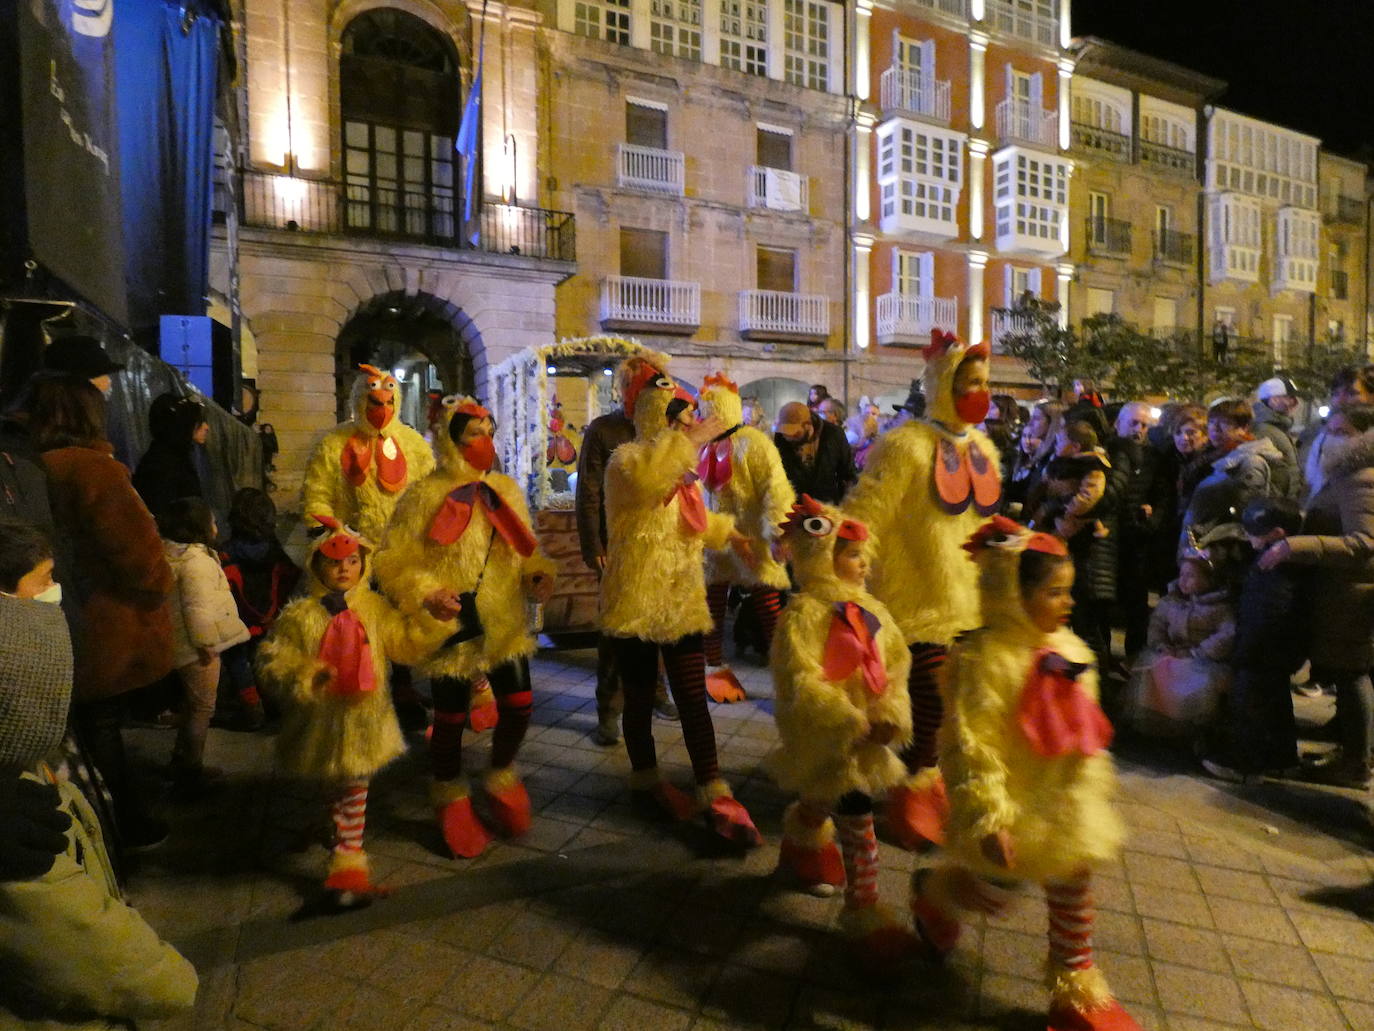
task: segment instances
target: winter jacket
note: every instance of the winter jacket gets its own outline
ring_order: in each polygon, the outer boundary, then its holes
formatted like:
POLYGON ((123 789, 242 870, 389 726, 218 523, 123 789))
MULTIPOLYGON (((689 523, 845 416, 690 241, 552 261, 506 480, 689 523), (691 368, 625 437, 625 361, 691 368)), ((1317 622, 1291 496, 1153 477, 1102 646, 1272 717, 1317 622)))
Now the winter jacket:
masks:
POLYGON ((1308 655, 1310 626, 1310 588, 1311 570, 1288 562, 1265 572, 1256 562, 1251 560, 1242 579, 1236 607, 1235 636, 1231 660, 1236 669, 1255 668, 1274 671, 1289 676, 1302 666, 1308 655))
POLYGON ((912 719, 907 682, 911 656, 889 611, 861 586, 841 582, 833 573, 834 534, 840 523, 839 513, 829 508, 830 530, 822 537, 794 530, 789 536, 793 566, 799 588, 781 614, 770 657, 775 689, 774 713, 781 745, 768 757, 767 766, 780 787, 802 798, 832 804, 847 792, 859 791, 875 797, 904 780, 907 773, 895 750, 911 737, 912 719), (875 640, 887 678, 886 687, 876 693, 869 688, 860 665, 843 679, 831 680, 824 668, 828 640, 841 605, 855 603, 876 620, 875 640), (870 726, 888 723, 897 728, 890 748, 865 739, 870 726))
POLYGON ((592 569, 599 570, 598 560, 606 554, 605 484, 606 468, 614 449, 634 439, 634 423, 618 409, 595 418, 585 429, 577 466, 577 485, 575 503, 576 521, 583 560, 592 569))
POLYGON ((276 540, 256 541, 243 538, 232 538, 224 546, 220 559, 240 616, 253 638, 261 637, 290 598, 302 572, 289 558, 276 540))
POLYGON ((1193 491, 1184 515, 1178 548, 1181 553, 1189 547, 1188 530, 1193 529, 1198 536, 1220 521, 1235 521, 1248 502, 1258 497, 1275 495, 1276 470, 1281 480, 1282 455, 1269 438, 1261 437, 1243 443, 1213 459, 1209 470, 1193 491), (1227 514, 1229 509, 1235 509, 1234 515, 1227 514))
POLYGON ((1312 567, 1311 592, 1311 661, 1325 671, 1365 671, 1374 665, 1374 432, 1344 441, 1328 440, 1323 458, 1324 484, 1306 513, 1301 534, 1288 540, 1293 564, 1312 567))
POLYGON ((176 669, 197 662, 199 649, 204 648, 217 654, 250 638, 249 630, 240 618, 227 578, 214 552, 204 544, 191 544, 163 540, 164 553, 174 575, 173 588, 169 598, 173 643, 173 664, 176 669))
POLYGON ((430 444, 415 430, 395 418, 380 432, 360 416, 354 421, 342 424, 324 434, 312 451, 305 473, 301 511, 308 529, 319 526, 313 517, 318 514, 328 515, 355 529, 375 544, 382 540, 395 508, 406 491, 431 473, 436 465, 430 444), (342 458, 345 448, 355 435, 369 442, 380 439, 382 447, 404 456, 406 473, 404 482, 395 490, 387 490, 378 482, 376 461, 371 464, 361 485, 355 486, 344 477, 342 458))
POLYGON ((1324 483, 1324 477, 1321 471, 1321 461, 1327 439, 1326 430, 1326 420, 1317 420, 1307 424, 1297 442, 1297 451, 1302 479, 1300 498, 1304 509, 1309 505, 1324 483))
POLYGON ((851 448, 843 430, 813 413, 811 417, 813 430, 820 437, 812 461, 809 465, 801 458, 800 447, 779 434, 774 434, 774 443, 777 449, 786 475, 796 494, 806 494, 819 501, 838 505, 857 478, 851 448))
POLYGON ((1276 411, 1261 400, 1253 404, 1253 419, 1250 432, 1256 437, 1271 440, 1282 458, 1272 469, 1271 493, 1276 496, 1294 498, 1299 496, 1301 485, 1301 472, 1292 431, 1293 421, 1290 416, 1276 411))
POLYGON ((58 785, 61 810, 71 818, 66 847, 47 874, 33 880, 0 882, 0 1027, 7 1029, 80 1029, 84 1031, 129 1026, 128 1022, 174 1017, 191 1009, 197 992, 197 975, 190 963, 159 937, 138 912, 123 902, 95 812, 76 788, 41 765, 26 775, 26 779, 58 785))
POLYGON ((1219 590, 1191 596, 1181 594, 1176 582, 1152 612, 1146 647, 1153 652, 1225 662, 1230 659, 1236 633, 1235 608, 1227 591, 1219 590))
POLYGON ((153 519, 130 483, 128 471, 113 458, 108 443, 101 446, 57 448, 43 453, 42 460, 48 472, 55 521, 73 548, 73 579, 63 588, 74 593, 79 611, 79 626, 75 642, 75 691, 78 701, 110 697, 150 684, 172 671, 172 636, 167 598, 172 586, 172 575, 153 519))
POLYGON ((133 486, 148 508, 156 516, 165 512, 173 502, 187 497, 206 498, 206 492, 197 469, 194 450, 203 446, 181 440, 155 438, 138 463, 132 478, 133 486))

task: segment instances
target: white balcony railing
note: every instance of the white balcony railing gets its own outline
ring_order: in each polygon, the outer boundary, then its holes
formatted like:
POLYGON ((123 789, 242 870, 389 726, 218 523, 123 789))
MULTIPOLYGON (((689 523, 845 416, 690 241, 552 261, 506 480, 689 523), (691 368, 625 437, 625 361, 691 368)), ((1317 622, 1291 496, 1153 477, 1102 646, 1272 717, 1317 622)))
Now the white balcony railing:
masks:
POLYGON ((1017 311, 992 311, 990 323, 992 346, 994 351, 1000 353, 1005 350, 1004 342, 1007 335, 1030 333, 1034 332, 1034 320, 1030 314, 1017 311))
POLYGON ((877 297, 876 337, 880 343, 927 343, 932 329, 939 328, 953 333, 957 328, 957 301, 952 298, 945 298, 888 293, 877 297))
POLYGON ((748 207, 763 207, 775 210, 809 212, 809 178, 796 173, 764 166, 750 166, 747 179, 748 207))
POLYGON ((880 97, 881 107, 884 112, 904 111, 947 124, 951 118, 950 80, 939 80, 908 68, 890 67, 880 75, 880 97))
POLYGON ((1009 34, 1040 45, 1054 47, 1058 46, 1058 19, 1027 9, 1027 5, 1013 0, 985 0, 984 22, 996 31, 1009 34))
POLYGON ((604 323, 618 323, 632 325, 696 328, 700 323, 700 283, 620 276, 609 276, 603 282, 600 319, 604 323))
POLYGON ((1003 141, 1018 141, 1037 146, 1057 149, 1058 139, 1058 112, 1045 110, 1039 106, 1018 98, 1008 97, 997 104, 996 111, 996 124, 998 138, 1003 141))
POLYGON ((823 339, 829 336, 830 316, 829 298, 825 295, 765 290, 744 290, 739 293, 739 322, 741 334, 757 337, 775 335, 794 337, 810 337, 823 339))
POLYGON ((685 174, 684 153, 626 143, 617 144, 617 182, 619 186, 653 191, 681 196, 684 192, 685 174))

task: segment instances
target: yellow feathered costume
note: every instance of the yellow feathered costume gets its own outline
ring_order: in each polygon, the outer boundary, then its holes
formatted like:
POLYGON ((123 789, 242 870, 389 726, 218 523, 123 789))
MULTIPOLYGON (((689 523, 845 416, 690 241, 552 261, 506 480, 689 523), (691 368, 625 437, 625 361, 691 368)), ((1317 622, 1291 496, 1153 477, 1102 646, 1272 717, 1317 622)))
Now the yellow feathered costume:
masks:
POLYGON ((940 763, 951 807, 945 847, 961 865, 988 877, 1006 878, 1009 871, 989 862, 980 849, 983 837, 1003 829, 1010 833, 1015 849, 1014 877, 1037 881, 1066 877, 1086 866, 1114 858, 1120 850, 1125 829, 1112 804, 1116 783, 1112 758, 1105 749, 1087 757, 1075 751, 1053 759, 1037 753, 1017 722, 1018 706, 1037 652, 1049 648, 1071 662, 1088 664, 1076 681, 1094 703, 1099 698, 1093 651, 1066 626, 1047 636, 1033 625, 1023 605, 1018 569, 1021 551, 1013 546, 984 548, 976 565, 986 625, 962 638, 950 653, 946 667, 945 720, 940 732, 940 763))
POLYGON ((985 483, 1001 481, 996 449, 982 432, 961 417, 955 407, 954 382, 959 365, 971 349, 951 337, 942 337, 941 345, 928 350, 922 385, 929 406, 925 418, 910 421, 881 435, 872 447, 859 480, 842 505, 846 513, 866 523, 881 542, 870 581, 871 592, 889 608, 907 642, 948 646, 958 634, 981 623, 975 571, 960 547, 995 508, 996 498, 988 505, 971 484, 966 496, 954 504, 942 503, 936 474, 942 446, 953 449, 955 460, 979 459, 991 471, 982 478, 985 483), (961 502, 966 507, 957 513, 950 510, 961 502))
POLYGON ((396 505, 408 487, 427 476, 436 467, 433 452, 422 435, 399 420, 400 386, 393 377, 370 366, 363 366, 352 391, 353 420, 331 429, 317 442, 307 466, 303 487, 302 512, 308 527, 316 527, 315 514, 328 514, 372 541, 381 542, 396 505))
POLYGON ((450 494, 460 487, 479 482, 494 491, 527 528, 531 526, 529 509, 522 490, 509 476, 496 472, 481 472, 468 463, 450 437, 448 426, 459 404, 476 404, 464 397, 449 405, 434 433, 439 465, 429 476, 412 486, 398 504, 375 567, 382 587, 408 612, 419 606, 424 598, 440 587, 462 593, 476 589, 476 607, 485 632, 470 640, 441 649, 418 666, 424 675, 452 677, 470 681, 506 662, 531 655, 536 648, 524 605, 527 585, 538 573, 553 577, 556 566, 537 549, 524 558, 493 528, 482 505, 474 505, 466 528, 453 544, 442 544, 430 537, 431 527, 450 494))
POLYGON ((362 575, 359 584, 344 594, 349 608, 360 618, 370 643, 375 690, 344 696, 315 685, 316 674, 329 668, 318 657, 322 640, 332 617, 320 600, 329 591, 314 573, 313 561, 306 564, 308 595, 294 600, 281 612, 259 649, 256 662, 258 682, 283 708, 282 723, 276 747, 283 769, 302 777, 332 782, 368 778, 405 751, 406 746, 394 710, 388 683, 388 661, 413 665, 428 656, 453 630, 453 624, 438 621, 423 610, 406 619, 369 586, 371 549, 364 546, 362 575))
POLYGON ((731 516, 705 510, 703 531, 690 528, 682 510, 682 492, 700 488, 683 486, 685 477, 696 469, 698 455, 685 435, 667 426, 667 410, 678 388, 667 374, 652 379, 640 390, 633 409, 636 437, 614 450, 606 472, 605 495, 608 555, 601 591, 603 633, 663 644, 712 629, 702 569, 704 551, 725 549, 736 526, 731 516))
MULTIPOLYGON (((783 591, 790 586, 786 568, 770 555, 770 547, 796 498, 775 445, 768 435, 755 428, 743 425, 742 402, 736 386, 725 378, 708 376, 700 396, 702 417, 718 416, 728 428, 739 427, 722 443, 729 451, 730 479, 717 490, 712 490, 708 476, 702 480, 709 509, 732 517, 739 532, 750 538, 759 561, 756 569, 751 569, 732 551, 715 551, 707 553, 707 583, 725 583, 745 587, 763 586, 783 591)), ((710 443, 706 450, 718 446, 710 443)))
MULTIPOLYGON (((781 787, 808 800, 831 802, 854 790, 877 796, 906 777, 905 767, 891 748, 864 739, 871 725, 890 724, 897 728, 894 744, 902 744, 910 737, 912 722, 906 681, 911 658, 890 612, 861 586, 845 583, 834 574, 833 553, 843 515, 835 508, 810 502, 818 510, 803 528, 786 535, 798 589, 782 612, 771 656, 780 747, 768 757, 768 769, 781 787), (874 635, 889 682, 877 696, 867 687, 861 666, 840 682, 830 680, 824 673, 824 652, 838 603, 854 602, 877 618, 879 628, 874 635)), ((863 546, 871 552, 875 539, 870 536, 863 546)))

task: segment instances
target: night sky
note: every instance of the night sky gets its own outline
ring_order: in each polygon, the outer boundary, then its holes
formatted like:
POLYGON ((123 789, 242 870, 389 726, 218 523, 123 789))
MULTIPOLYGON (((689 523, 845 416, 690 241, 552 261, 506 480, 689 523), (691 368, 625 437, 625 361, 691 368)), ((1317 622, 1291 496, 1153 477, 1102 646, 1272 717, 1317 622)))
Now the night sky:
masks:
POLYGON ((1227 81, 1230 86, 1218 101, 1220 105, 1320 137, 1328 150, 1374 160, 1374 0, 1113 0, 1073 0, 1072 12, 1074 36, 1094 35, 1227 81))

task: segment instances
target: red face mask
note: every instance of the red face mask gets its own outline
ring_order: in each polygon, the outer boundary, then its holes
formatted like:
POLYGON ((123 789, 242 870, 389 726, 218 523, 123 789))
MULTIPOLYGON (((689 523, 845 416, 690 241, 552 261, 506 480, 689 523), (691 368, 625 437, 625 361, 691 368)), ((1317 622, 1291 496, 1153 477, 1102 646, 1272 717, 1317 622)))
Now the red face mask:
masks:
POLYGON ((990 409, 991 401, 990 391, 984 390, 968 392, 956 397, 954 405, 956 413, 963 422, 971 424, 981 423, 986 417, 990 409))
POLYGON ((496 455, 493 438, 487 435, 481 435, 462 447, 462 456, 468 463, 480 472, 484 473, 490 470, 494 463, 496 455))

